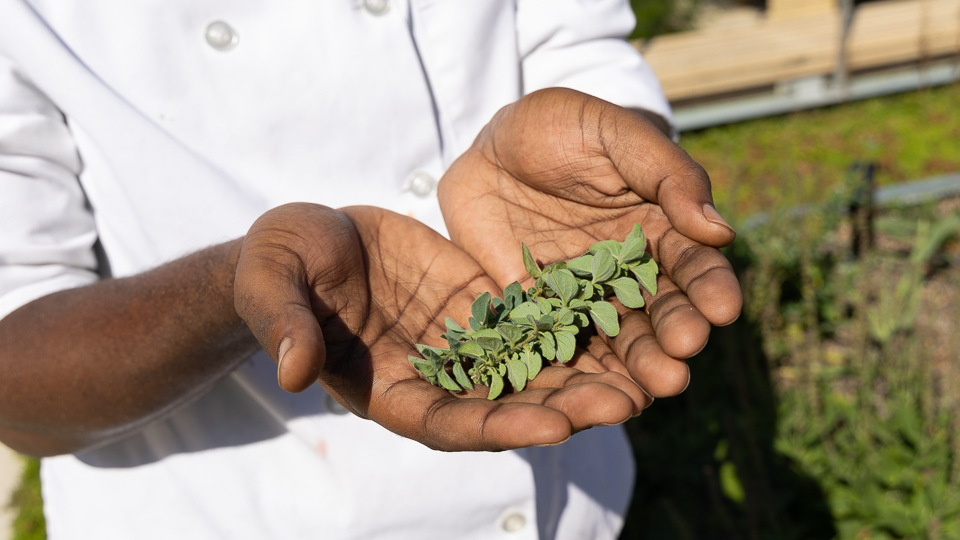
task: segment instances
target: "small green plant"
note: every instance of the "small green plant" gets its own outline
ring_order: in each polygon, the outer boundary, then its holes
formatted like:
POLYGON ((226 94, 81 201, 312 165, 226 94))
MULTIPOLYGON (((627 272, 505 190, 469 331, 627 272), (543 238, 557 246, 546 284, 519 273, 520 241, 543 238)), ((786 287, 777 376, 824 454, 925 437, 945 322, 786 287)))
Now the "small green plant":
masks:
POLYGON ((618 314, 614 306, 604 299, 614 296, 626 307, 636 309, 645 305, 640 290, 641 285, 652 295, 656 294, 657 264, 645 251, 646 241, 640 226, 636 224, 623 243, 611 240, 595 243, 586 254, 571 260, 556 262, 541 269, 526 245, 521 246, 525 269, 537 282, 525 291, 518 281, 507 285, 502 299, 483 292, 472 305, 468 330, 446 317, 447 332, 441 336, 447 340, 449 348, 440 348, 417 344, 422 357, 409 356, 410 361, 433 384, 457 392, 479 385, 489 386, 488 399, 496 399, 504 390, 505 376, 515 390, 519 391, 540 372, 544 361, 568 362, 574 357, 577 333, 593 321, 600 330, 611 337, 619 334, 618 314))

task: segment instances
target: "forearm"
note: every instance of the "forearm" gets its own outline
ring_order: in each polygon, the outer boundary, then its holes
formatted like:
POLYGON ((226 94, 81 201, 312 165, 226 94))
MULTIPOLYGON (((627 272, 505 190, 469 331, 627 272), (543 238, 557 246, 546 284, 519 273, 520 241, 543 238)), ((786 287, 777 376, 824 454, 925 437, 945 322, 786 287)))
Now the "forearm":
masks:
POLYGON ((11 447, 29 454, 49 455, 79 451, 119 437, 161 416, 205 391, 257 348, 257 342, 234 309, 233 281, 241 240, 209 248, 134 277, 102 281, 87 287, 59 292, 27 304, 0 321, 0 439, 11 447))

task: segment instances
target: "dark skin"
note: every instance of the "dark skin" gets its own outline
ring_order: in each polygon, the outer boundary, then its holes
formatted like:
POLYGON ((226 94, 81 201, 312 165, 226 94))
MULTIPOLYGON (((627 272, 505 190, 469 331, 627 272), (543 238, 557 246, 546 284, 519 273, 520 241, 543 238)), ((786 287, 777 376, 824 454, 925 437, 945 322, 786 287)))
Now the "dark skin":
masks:
MULTIPOLYGON (((626 421, 652 401, 636 382, 657 396, 657 370, 643 370, 651 353, 675 350, 670 333, 644 334, 641 323, 695 328, 701 321, 675 311, 631 314, 624 320, 624 333, 614 341, 595 338, 576 360, 578 368, 549 367, 523 391, 489 402, 482 391, 454 396, 422 380, 406 359, 418 341, 438 346, 444 315, 465 322, 471 301, 482 291, 498 292, 507 277, 517 275, 506 254, 516 257, 518 238, 527 241, 542 259, 560 255, 608 232, 612 238, 632 215, 624 212, 609 228, 555 229, 551 237, 530 236, 531 214, 542 214, 542 207, 520 206, 490 223, 515 223, 497 232, 504 254, 477 240, 477 231, 455 219, 465 210, 463 197, 450 199, 457 175, 479 176, 457 164, 442 181, 441 200, 453 236, 466 251, 413 220, 380 209, 357 207, 338 211, 312 204, 287 205, 262 215, 244 238, 215 246, 139 275, 56 293, 27 304, 0 322, 0 440, 23 453, 50 456, 92 448, 123 436, 166 415, 207 390, 261 345, 279 363, 278 384, 290 391, 301 391, 318 380, 343 406, 396 432, 440 450, 495 450, 560 443, 579 430, 626 421)), ((650 236, 663 267, 696 269, 665 247, 670 228, 650 236)), ((704 275, 722 291, 730 288, 726 278, 716 280, 711 267, 704 275)), ((504 186, 501 171, 481 178, 489 186, 504 186)), ((702 184, 679 196, 703 199, 702 184)), ((597 181, 593 177, 573 178, 569 188, 597 181)), ((690 239, 678 242, 689 249, 709 249, 690 239)), ((546 202, 558 198, 550 186, 542 187, 546 202)), ((534 171, 550 163, 534 160, 527 168, 534 171)), ((503 200, 512 194, 497 187, 493 191, 503 200)), ((676 291, 692 289, 680 278, 676 291)), ((640 222, 656 230, 657 219, 640 222)))
POLYGON ((646 306, 641 312, 619 307, 622 333, 614 339, 594 337, 587 349, 599 362, 578 362, 575 366, 584 371, 614 370, 629 376, 654 397, 672 396, 686 389, 690 373, 684 361, 704 348, 712 325, 730 325, 740 313, 742 298, 738 282, 728 261, 716 248, 731 244, 736 234, 714 209, 709 179, 704 170, 666 136, 662 119, 622 108, 573 90, 550 89, 533 93, 499 111, 468 150, 450 168, 439 185, 439 197, 451 239, 476 259, 501 288, 518 279, 527 286, 532 284, 517 253, 520 241, 525 242, 542 264, 581 256, 597 240, 626 238, 634 223, 642 224, 650 252, 661 268, 656 298, 645 293, 646 306))

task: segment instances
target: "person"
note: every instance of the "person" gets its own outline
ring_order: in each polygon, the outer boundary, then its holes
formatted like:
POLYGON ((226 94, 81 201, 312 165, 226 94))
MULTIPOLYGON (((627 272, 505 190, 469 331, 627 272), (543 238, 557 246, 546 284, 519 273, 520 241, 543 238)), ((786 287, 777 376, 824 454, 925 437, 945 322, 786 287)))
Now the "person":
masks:
POLYGON ((127 3, 13 0, 0 4, 0 437, 12 448, 40 457, 49 538, 614 538, 619 531, 632 485, 632 461, 621 427, 655 398, 682 392, 690 376, 683 361, 705 345, 710 325, 730 323, 741 303, 737 281, 718 248, 735 235, 713 207, 707 175, 668 138, 670 110, 643 59, 622 39, 634 22, 626 2, 557 0, 463 2, 411 0, 127 3), (437 344, 445 315, 462 321, 478 292, 494 292, 524 275, 518 244, 525 241, 542 262, 575 256, 596 240, 625 237, 634 222, 641 222, 663 273, 645 311, 620 310, 622 331, 616 338, 591 337, 571 365, 547 367, 526 389, 489 402, 481 393, 454 395, 422 380, 407 359, 417 342, 437 344))

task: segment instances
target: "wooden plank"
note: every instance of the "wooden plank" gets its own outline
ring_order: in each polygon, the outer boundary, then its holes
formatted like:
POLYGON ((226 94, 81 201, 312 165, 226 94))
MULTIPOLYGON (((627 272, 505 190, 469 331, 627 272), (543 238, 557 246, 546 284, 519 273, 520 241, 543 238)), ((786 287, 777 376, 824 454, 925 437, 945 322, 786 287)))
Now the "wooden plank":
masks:
MULTIPOLYGON (((831 7, 832 12, 780 19, 773 18, 756 23, 657 37, 641 50, 658 75, 668 98, 675 101, 767 85, 793 78, 832 73, 836 62, 839 33, 839 14, 831 7)), ((862 4, 856 10, 848 44, 848 67, 855 70, 953 54, 960 56, 960 0, 889 0, 862 4)), ((822 0, 788 0, 815 4, 822 0)))
POLYGON ((770 84, 780 80, 799 77, 831 71, 836 59, 839 28, 839 15, 831 14, 776 21, 767 21, 748 32, 734 30, 723 32, 677 34, 663 40, 655 38, 644 51, 647 60, 658 75, 669 99, 676 100, 770 84))
POLYGON ((836 0, 767 0, 767 16, 769 20, 781 20, 814 15, 825 15, 837 12, 838 8, 836 0))
POLYGON ((851 31, 849 46, 849 64, 852 69, 861 69, 926 58, 960 53, 960 0, 891 0, 886 2, 865 4, 858 8, 851 31))

